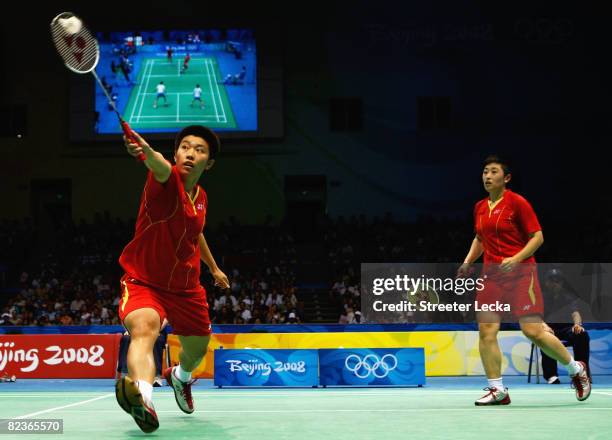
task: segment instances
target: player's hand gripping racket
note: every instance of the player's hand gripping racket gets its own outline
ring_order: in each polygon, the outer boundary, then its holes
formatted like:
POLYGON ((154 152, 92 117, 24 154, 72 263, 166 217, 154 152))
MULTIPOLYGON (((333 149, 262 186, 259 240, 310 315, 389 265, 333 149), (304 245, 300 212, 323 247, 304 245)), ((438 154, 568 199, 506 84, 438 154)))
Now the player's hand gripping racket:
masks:
MULTIPOLYGON (((77 16, 70 12, 63 12, 55 17, 50 24, 51 32, 56 49, 63 60, 67 68, 76 73, 82 74, 91 73, 95 78, 108 100, 109 104, 116 114, 119 119, 122 129, 127 139, 131 143, 138 143, 137 139, 129 125, 122 117, 118 111, 113 100, 99 78, 95 71, 100 55, 98 42, 89 30, 84 26, 82 21, 77 16)), ((143 162, 146 158, 143 152, 137 158, 143 162)))

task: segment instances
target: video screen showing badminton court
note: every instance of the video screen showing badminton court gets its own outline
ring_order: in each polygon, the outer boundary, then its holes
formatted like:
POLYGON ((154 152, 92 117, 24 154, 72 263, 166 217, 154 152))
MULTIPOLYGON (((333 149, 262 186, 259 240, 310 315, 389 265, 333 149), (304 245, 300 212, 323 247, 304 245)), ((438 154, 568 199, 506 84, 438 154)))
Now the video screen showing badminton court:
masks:
MULTIPOLYGON (((257 77, 256 46, 253 32, 249 30, 193 30, 191 31, 120 32, 103 33, 98 36, 100 42, 101 56, 97 71, 124 118, 136 130, 144 133, 171 132, 190 124, 200 124, 222 131, 257 131, 257 77)), ((95 131, 99 134, 121 133, 120 127, 100 87, 96 85, 96 105, 97 119, 95 131)))

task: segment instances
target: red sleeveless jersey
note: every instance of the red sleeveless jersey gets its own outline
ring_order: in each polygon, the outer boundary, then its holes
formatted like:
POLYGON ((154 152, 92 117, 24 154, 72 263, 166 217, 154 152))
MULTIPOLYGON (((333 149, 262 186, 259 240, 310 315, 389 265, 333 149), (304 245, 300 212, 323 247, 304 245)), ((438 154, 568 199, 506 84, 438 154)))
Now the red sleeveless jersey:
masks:
MULTIPOLYGON (((505 190, 501 199, 495 204, 489 207, 488 198, 479 201, 475 206, 474 211, 475 233, 480 237, 484 250, 484 263, 501 263, 504 258, 511 257, 521 251, 530 239, 529 235, 542 229, 533 208, 525 198, 509 190, 505 190)), ((531 256, 523 262, 529 263, 535 262, 535 258, 531 256)))
POLYGON ((175 293, 197 291, 200 287, 200 261, 199 236, 203 230, 207 206, 207 196, 203 189, 197 185, 194 200, 187 194, 177 168, 173 166, 168 180, 163 184, 156 181, 152 172, 148 173, 141 199, 134 238, 124 249, 119 259, 120 264, 128 276, 152 286, 175 293))

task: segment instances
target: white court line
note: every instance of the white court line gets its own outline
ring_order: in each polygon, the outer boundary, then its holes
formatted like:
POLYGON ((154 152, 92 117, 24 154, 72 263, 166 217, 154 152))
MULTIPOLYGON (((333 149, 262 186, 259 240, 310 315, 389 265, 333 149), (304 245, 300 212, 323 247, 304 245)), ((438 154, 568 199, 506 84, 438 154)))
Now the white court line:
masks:
MULTIPOLYGON (((174 94, 187 95, 191 95, 194 93, 192 92, 177 92, 174 94)), ((154 95, 157 93, 144 93, 144 95, 154 95)), ((167 77, 166 75, 165 77, 167 77)))
MULTIPOLYGON (((170 76, 168 75, 151 75, 152 78, 167 78, 170 76)), ((201 73, 197 75, 200 76, 207 76, 209 75, 201 73)))
MULTIPOLYGON (((214 68, 214 64, 212 60, 211 61, 211 67, 213 71, 213 76, 215 80, 216 89, 219 96, 219 100, 223 103, 220 92, 220 90, 216 75, 216 72, 214 68)), ((223 122, 227 123, 227 117, 224 105, 222 105, 223 115, 223 122)))
POLYGON ((217 79, 216 74, 212 60, 209 59, 210 64, 213 76, 213 79, 216 89, 220 104, 222 111, 223 121, 220 121, 227 123, 227 118, 223 103, 223 101, 221 97, 217 79))
MULTIPOLYGON (((442 411, 453 412, 468 412, 472 413, 476 410, 472 407, 464 407, 460 408, 410 408, 398 409, 394 408, 386 409, 294 409, 277 410, 275 409, 267 410, 243 410, 239 409, 223 410, 203 410, 203 413, 219 413, 223 414, 242 413, 284 413, 291 414, 314 413, 349 413, 353 412, 360 413, 368 413, 372 412, 385 413, 425 412, 437 412, 442 411)), ((494 408, 488 407, 479 410, 488 412, 497 410, 507 412, 526 411, 530 412, 539 411, 559 411, 559 407, 547 407, 534 406, 527 408, 515 408, 511 407, 499 408, 494 408)), ((574 411, 578 410, 582 411, 599 410, 611 411, 609 407, 565 407, 570 411, 574 411)), ((64 411, 67 413, 116 413, 118 410, 76 410, 74 411, 64 411)), ((179 410, 157 410, 156 413, 169 413, 182 414, 183 412, 179 410)))
POLYGON ((216 118, 216 122, 219 122, 219 116, 217 108, 216 101, 214 96, 214 92, 211 80, 211 77, 207 60, 205 60, 206 72, 207 70, 208 76, 209 85, 211 92, 211 98, 215 112, 216 118))
MULTIPOLYGON (((318 389, 318 393, 301 393, 299 392, 291 394, 285 393, 257 393, 243 392, 249 390, 230 390, 224 389, 217 392, 193 392, 193 396, 199 396, 205 398, 215 397, 232 398, 239 396, 244 397, 298 397, 311 398, 320 397, 326 399, 336 397, 369 396, 377 397, 381 396, 414 398, 423 398, 423 394, 410 394, 409 390, 416 391, 415 389, 407 388, 405 393, 400 393, 396 392, 390 393, 344 393, 331 390, 318 389)), ((15 398, 46 397, 57 397, 61 395, 63 397, 83 397, 83 394, 54 393, 34 394, 25 392, 16 394, 0 393, 0 401, 5 397, 15 398)), ((435 396, 470 395, 479 394, 472 391, 467 391, 447 392, 427 390, 427 396, 435 396)), ((571 392, 561 390, 557 391, 546 391, 546 395, 572 395, 571 392)), ((172 392, 154 392, 155 397, 175 397, 172 392)), ((512 391, 512 395, 529 395, 534 393, 530 391, 521 392, 516 389, 512 391)), ((593 392, 593 394, 603 394, 612 396, 612 393, 593 392)))
MULTIPOLYGON (((52 408, 32 413, 12 418, 12 420, 30 418, 39 415, 59 410, 76 406, 81 405, 95 401, 107 398, 116 394, 110 393, 95 398, 70 404, 52 408)), ((7 423, 8 421, 2 422, 7 423)))
POLYGON ((142 108, 142 102, 140 106, 140 108, 139 105, 139 101, 144 101, 145 97, 141 93, 145 80, 147 73, 151 60, 147 60, 147 62, 143 70, 143 75, 139 85, 138 91, 130 119, 130 123, 133 122, 135 109, 138 107, 139 107, 139 111, 140 112, 142 108))
POLYGON ((177 97, 177 101, 176 108, 177 106, 176 118, 176 122, 179 122, 179 112, 180 98, 180 94, 178 93, 176 93, 177 97))
MULTIPOLYGON (((267 392, 255 391, 251 389, 215 389, 211 391, 195 391, 191 393, 195 396, 210 397, 235 397, 239 396, 246 397, 313 397, 330 398, 335 396, 339 397, 362 396, 397 396, 422 398, 424 392, 427 396, 436 395, 473 395, 478 392, 466 390, 439 390, 407 387, 400 390, 390 388, 388 393, 377 390, 372 392, 354 391, 356 392, 347 391, 337 388, 325 388, 297 390, 292 393, 271 389, 267 392)), ((62 396, 81 397, 85 395, 97 395, 91 392, 77 393, 54 392, 50 391, 42 393, 14 392, 0 392, 0 400, 4 397, 53 397, 62 396)), ((573 395, 571 390, 539 390, 548 395, 573 395)), ((534 390, 528 389, 514 389, 511 393, 525 395, 534 394, 534 390)), ((173 392, 154 392, 155 397, 174 397, 173 392)), ((592 394, 602 394, 612 396, 612 390, 605 388, 609 392, 599 391, 593 391, 592 394)))
POLYGON ((226 112, 224 107, 222 98, 221 97, 220 90, 213 61, 211 59, 210 61, 211 69, 213 74, 213 78, 221 106, 223 114, 223 121, 220 121, 227 123, 227 119, 226 112))
MULTIPOLYGON (((142 116, 141 118, 157 119, 160 118, 175 118, 175 116, 173 115, 155 115, 151 116, 142 116)), ((188 115, 181 115, 185 118, 189 118, 189 117, 193 118, 208 117, 214 117, 214 115, 198 114, 192 114, 188 115)))
MULTIPOLYGON (((148 89, 150 77, 150 73, 151 71, 152 73, 155 60, 153 58, 150 63, 149 76, 147 76, 147 79, 145 87, 145 91, 148 89)), ((137 118, 136 122, 140 122, 140 119, 143 105, 145 100, 145 96, 143 95, 137 118)))
MULTIPOLYGON (((134 114, 135 110, 138 104, 138 100, 139 100, 142 87, 144 81, 142 81, 140 81, 140 82, 135 102, 130 116, 129 121, 131 124, 134 114)), ((146 62, 144 69, 143 69, 146 75, 146 71, 150 63, 150 59, 149 58, 146 62)), ((143 80, 144 80, 144 73, 143 75, 143 80)))
MULTIPOLYGON (((146 93, 151 75, 149 74, 152 72, 153 68, 153 61, 155 60, 149 60, 149 62, 147 65, 148 71, 146 68, 145 72, 145 76, 142 80, 141 85, 145 83, 145 78, 146 76, 146 85, 144 88, 145 93, 146 93)), ((138 114, 136 118, 136 122, 139 122, 145 100, 145 96, 143 93, 139 108, 139 110, 138 114)))
MULTIPOLYGON (((219 122, 218 119, 200 119, 196 120, 182 120, 179 122, 184 123, 190 123, 211 122, 219 122)), ((175 123, 175 121, 169 121, 165 120, 167 121, 139 121, 139 124, 157 124, 170 122, 175 123)))

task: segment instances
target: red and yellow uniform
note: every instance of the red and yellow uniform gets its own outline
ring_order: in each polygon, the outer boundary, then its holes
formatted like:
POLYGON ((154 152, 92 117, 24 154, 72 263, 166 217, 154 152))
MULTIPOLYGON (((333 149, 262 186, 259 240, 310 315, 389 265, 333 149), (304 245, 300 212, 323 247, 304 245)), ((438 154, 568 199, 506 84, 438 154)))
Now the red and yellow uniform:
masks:
POLYGON ((481 241, 484 251, 484 262, 483 275, 486 275, 485 288, 477 294, 477 299, 480 304, 492 304, 498 301, 511 305, 512 313, 516 316, 543 313, 543 301, 535 264, 535 258, 531 256, 518 265, 510 272, 502 272, 498 267, 504 259, 513 256, 522 250, 535 232, 541 231, 541 227, 533 208, 525 198, 509 190, 505 190, 501 198, 493 204, 488 198, 479 201, 475 206, 474 213, 475 231, 481 241))
POLYGON ((124 249, 119 261, 126 274, 121 281, 122 297, 119 307, 119 315, 122 321, 131 311, 147 307, 153 308, 159 313, 161 321, 167 318, 175 333, 181 335, 210 335, 210 322, 205 290, 200 284, 200 256, 199 237, 204 227, 207 204, 206 192, 197 184, 193 200, 186 191, 177 169, 174 165, 168 180, 163 183, 158 183, 149 171, 141 199, 134 238, 124 249))

